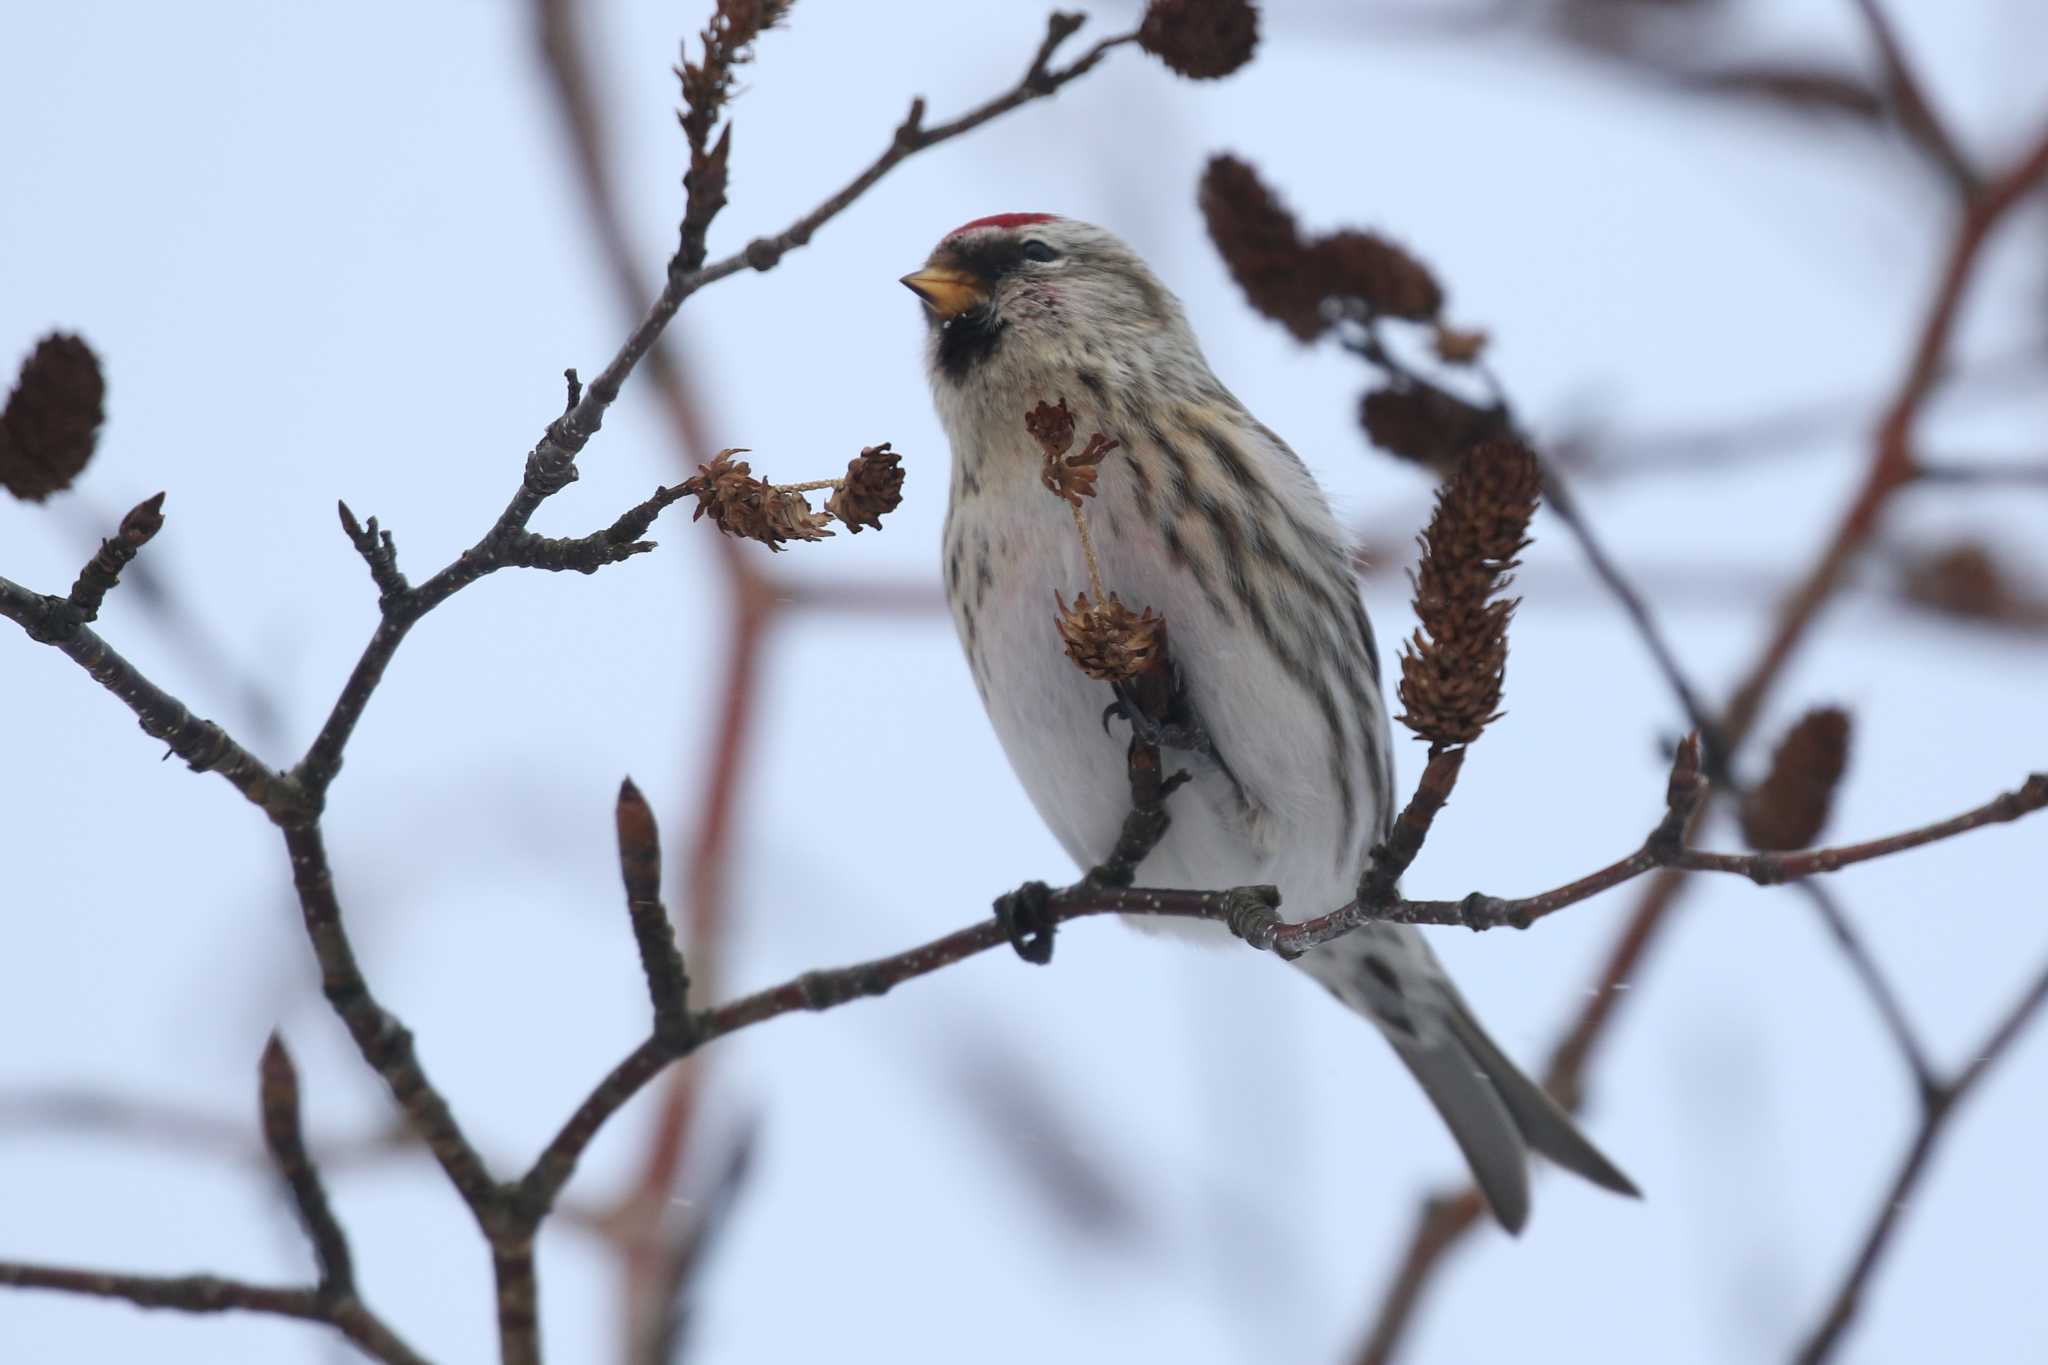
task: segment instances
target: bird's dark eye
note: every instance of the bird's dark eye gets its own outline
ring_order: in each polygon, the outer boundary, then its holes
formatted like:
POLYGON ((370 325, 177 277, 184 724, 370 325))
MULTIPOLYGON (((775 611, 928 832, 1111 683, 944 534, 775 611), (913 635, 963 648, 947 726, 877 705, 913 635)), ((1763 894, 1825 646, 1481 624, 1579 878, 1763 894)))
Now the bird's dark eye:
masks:
POLYGON ((1021 254, 1027 260, 1043 263, 1057 259, 1060 253, 1048 243, 1035 239, 1025 241, 1021 248, 1021 254))

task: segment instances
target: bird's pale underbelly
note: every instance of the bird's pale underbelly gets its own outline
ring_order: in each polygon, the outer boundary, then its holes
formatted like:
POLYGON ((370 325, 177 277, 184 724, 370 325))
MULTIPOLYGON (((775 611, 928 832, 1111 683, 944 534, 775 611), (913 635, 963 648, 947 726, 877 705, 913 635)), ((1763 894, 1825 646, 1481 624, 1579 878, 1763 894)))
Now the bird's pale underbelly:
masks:
MULTIPOLYGON (((1088 507, 1105 588, 1134 608, 1149 607, 1167 618, 1170 652, 1229 772, 1203 755, 1167 752, 1168 765, 1188 768, 1196 778, 1172 797, 1170 832, 1139 871, 1146 885, 1202 888, 1274 881, 1292 908, 1332 908, 1348 890, 1349 873, 1339 873, 1340 818, 1306 783, 1275 781, 1328 743, 1310 709, 1293 698, 1297 687, 1255 649, 1242 649, 1243 630, 1219 619, 1197 576, 1176 568, 1161 539, 1105 478, 1104 496, 1088 507)), ((1088 867, 1108 855, 1128 809, 1127 722, 1103 717, 1114 697, 1108 684, 1086 677, 1066 658, 1055 625, 1055 590, 1069 602, 1088 587, 1087 567, 1066 505, 1041 492, 1034 505, 1002 504, 1003 517, 986 519, 956 507, 947 543, 960 546, 954 613, 995 731, 1021 783, 1045 822, 1078 865, 1088 867)))

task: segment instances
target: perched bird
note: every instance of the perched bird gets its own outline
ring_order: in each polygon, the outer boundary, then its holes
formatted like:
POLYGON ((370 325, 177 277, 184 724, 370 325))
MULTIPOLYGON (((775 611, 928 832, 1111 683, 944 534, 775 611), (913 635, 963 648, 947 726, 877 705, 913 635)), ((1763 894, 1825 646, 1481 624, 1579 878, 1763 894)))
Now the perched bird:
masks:
MULTIPOLYGON (((1069 663, 1056 628, 1052 594, 1089 584, 1070 510, 1040 484, 1042 454, 1022 419, 1038 402, 1067 402, 1080 432, 1104 432, 1123 446, 1101 469, 1088 517, 1104 587, 1166 618, 1170 654, 1200 741, 1168 758, 1193 778, 1170 798, 1171 828, 1138 872, 1143 885, 1205 889, 1271 882, 1297 916, 1326 912, 1350 901, 1361 869, 1395 813, 1390 735, 1376 651, 1345 541, 1320 488, 1298 457, 1213 377, 1177 299, 1122 240, 1097 227, 1039 212, 979 218, 946 235, 923 268, 902 280, 926 305, 929 378, 954 457, 943 553, 945 592, 974 678, 1001 745, 1040 815, 1078 865, 1092 867, 1110 853, 1129 803, 1125 736, 1104 720, 1109 689, 1069 663)), ((1486 1034, 1416 928, 1375 923, 1303 955, 1297 964, 1381 1030, 1445 1120, 1500 1223, 1519 1231, 1528 1212, 1527 1152, 1532 1149, 1605 1188, 1634 1196, 1635 1188, 1486 1034)), ((1138 919, 1223 937, 1212 923, 1138 919)))

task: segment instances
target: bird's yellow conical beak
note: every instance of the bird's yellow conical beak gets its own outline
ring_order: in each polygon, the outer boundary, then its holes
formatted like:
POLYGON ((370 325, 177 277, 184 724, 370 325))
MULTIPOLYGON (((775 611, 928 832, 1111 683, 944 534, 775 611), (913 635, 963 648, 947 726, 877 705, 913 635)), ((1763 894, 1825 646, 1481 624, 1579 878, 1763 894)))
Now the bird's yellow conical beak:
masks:
POLYGON ((900 281, 919 296, 935 315, 943 319, 950 319, 989 301, 987 282, 972 272, 944 266, 929 266, 922 270, 904 277, 900 281))

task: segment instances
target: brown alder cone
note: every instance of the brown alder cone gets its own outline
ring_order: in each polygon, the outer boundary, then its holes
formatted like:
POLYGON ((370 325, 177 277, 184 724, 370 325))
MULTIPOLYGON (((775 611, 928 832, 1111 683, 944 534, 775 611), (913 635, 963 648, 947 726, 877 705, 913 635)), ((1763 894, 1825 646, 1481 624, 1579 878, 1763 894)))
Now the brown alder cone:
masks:
POLYGON ((1024 423, 1026 430, 1038 442, 1048 461, 1053 461, 1064 455, 1071 447, 1075 432, 1074 418, 1063 397, 1056 404, 1040 401, 1026 413, 1024 423))
POLYGON ((1313 341, 1331 325, 1321 310, 1322 293, 1314 286, 1307 260, 1307 247, 1294 216, 1276 198, 1249 164, 1232 156, 1212 157, 1199 184, 1198 199, 1210 236, 1252 308, 1286 327, 1299 341, 1313 341))
POLYGON ((1499 434, 1505 424, 1500 414, 1476 406, 1446 392, 1426 387, 1401 388, 1385 387, 1368 391, 1360 402, 1360 421, 1371 442, 1398 457, 1420 463, 1447 477, 1475 444, 1499 434))
POLYGON ((1354 298, 1363 302, 1374 312, 1415 321, 1435 320, 1445 299, 1441 287, 1426 266, 1399 246, 1372 232, 1346 229, 1319 239, 1308 250, 1315 286, 1326 297, 1354 298))
POLYGON ((1081 452, 1061 458, 1048 456, 1041 473, 1042 482, 1047 489, 1073 506, 1079 506, 1083 498, 1095 496, 1098 467, 1106 455, 1118 447, 1117 442, 1100 433, 1094 433, 1081 452))
POLYGON ((1517 441, 1497 440, 1476 445, 1439 490, 1432 519, 1421 537, 1422 555, 1413 576, 1415 609, 1420 625, 1403 647, 1398 695, 1406 711, 1398 719, 1437 749, 1472 743, 1499 713, 1507 650, 1506 632, 1516 601, 1496 596, 1508 586, 1541 492, 1541 467, 1533 454, 1517 441))
POLYGON ((736 448, 722 451, 681 486, 700 500, 693 521, 708 514, 723 533, 766 543, 771 550, 779 550, 784 540, 814 541, 832 536, 827 515, 814 511, 800 493, 776 487, 753 477, 747 462, 731 460, 730 456, 743 452, 736 448))
POLYGON ((1094 496, 1099 465, 1108 454, 1119 448, 1120 443, 1100 432, 1093 433, 1080 453, 1068 455, 1076 432, 1072 414, 1063 398, 1057 405, 1040 402, 1025 415, 1025 428, 1038 442, 1044 454, 1041 481, 1047 489, 1077 509, 1084 498, 1094 496))
POLYGON ((1111 591, 1099 605, 1091 602, 1087 593, 1079 594, 1070 608, 1056 591, 1055 600, 1059 610, 1056 623, 1068 656, 1087 675, 1108 682, 1129 681, 1165 662, 1165 621, 1149 608, 1134 613, 1111 591))
POLYGON ((1842 708, 1829 707, 1810 710, 1787 733, 1777 749, 1767 778, 1749 793, 1741 809, 1743 836, 1752 847, 1768 851, 1791 851, 1814 846, 1828 818, 1835 790, 1846 768, 1851 720, 1842 708))
POLYGON ((865 448, 849 464, 840 485, 825 501, 824 510, 856 535, 864 527, 881 530, 880 517, 895 510, 901 503, 904 478, 900 454, 890 449, 890 442, 865 448))
POLYGON ((1347 229, 1312 239, 1304 236, 1295 218, 1246 161, 1226 155, 1210 159, 1197 194, 1210 236, 1252 306, 1307 343, 1329 329, 1335 314, 1326 304, 1350 304, 1348 311, 1418 321, 1435 321, 1444 305, 1443 289, 1426 266, 1402 248, 1376 233, 1347 229))
POLYGON ((1251 60, 1258 40, 1258 11, 1249 0, 1151 0, 1138 31, 1139 47, 1161 60, 1171 71, 1191 79, 1213 79, 1232 74, 1251 60))
POLYGON ((17 382, 0 414, 0 484, 23 500, 39 501, 68 487, 83 470, 94 451, 104 415, 105 386, 98 360, 86 342, 74 335, 55 332, 43 338, 22 364, 17 382))

